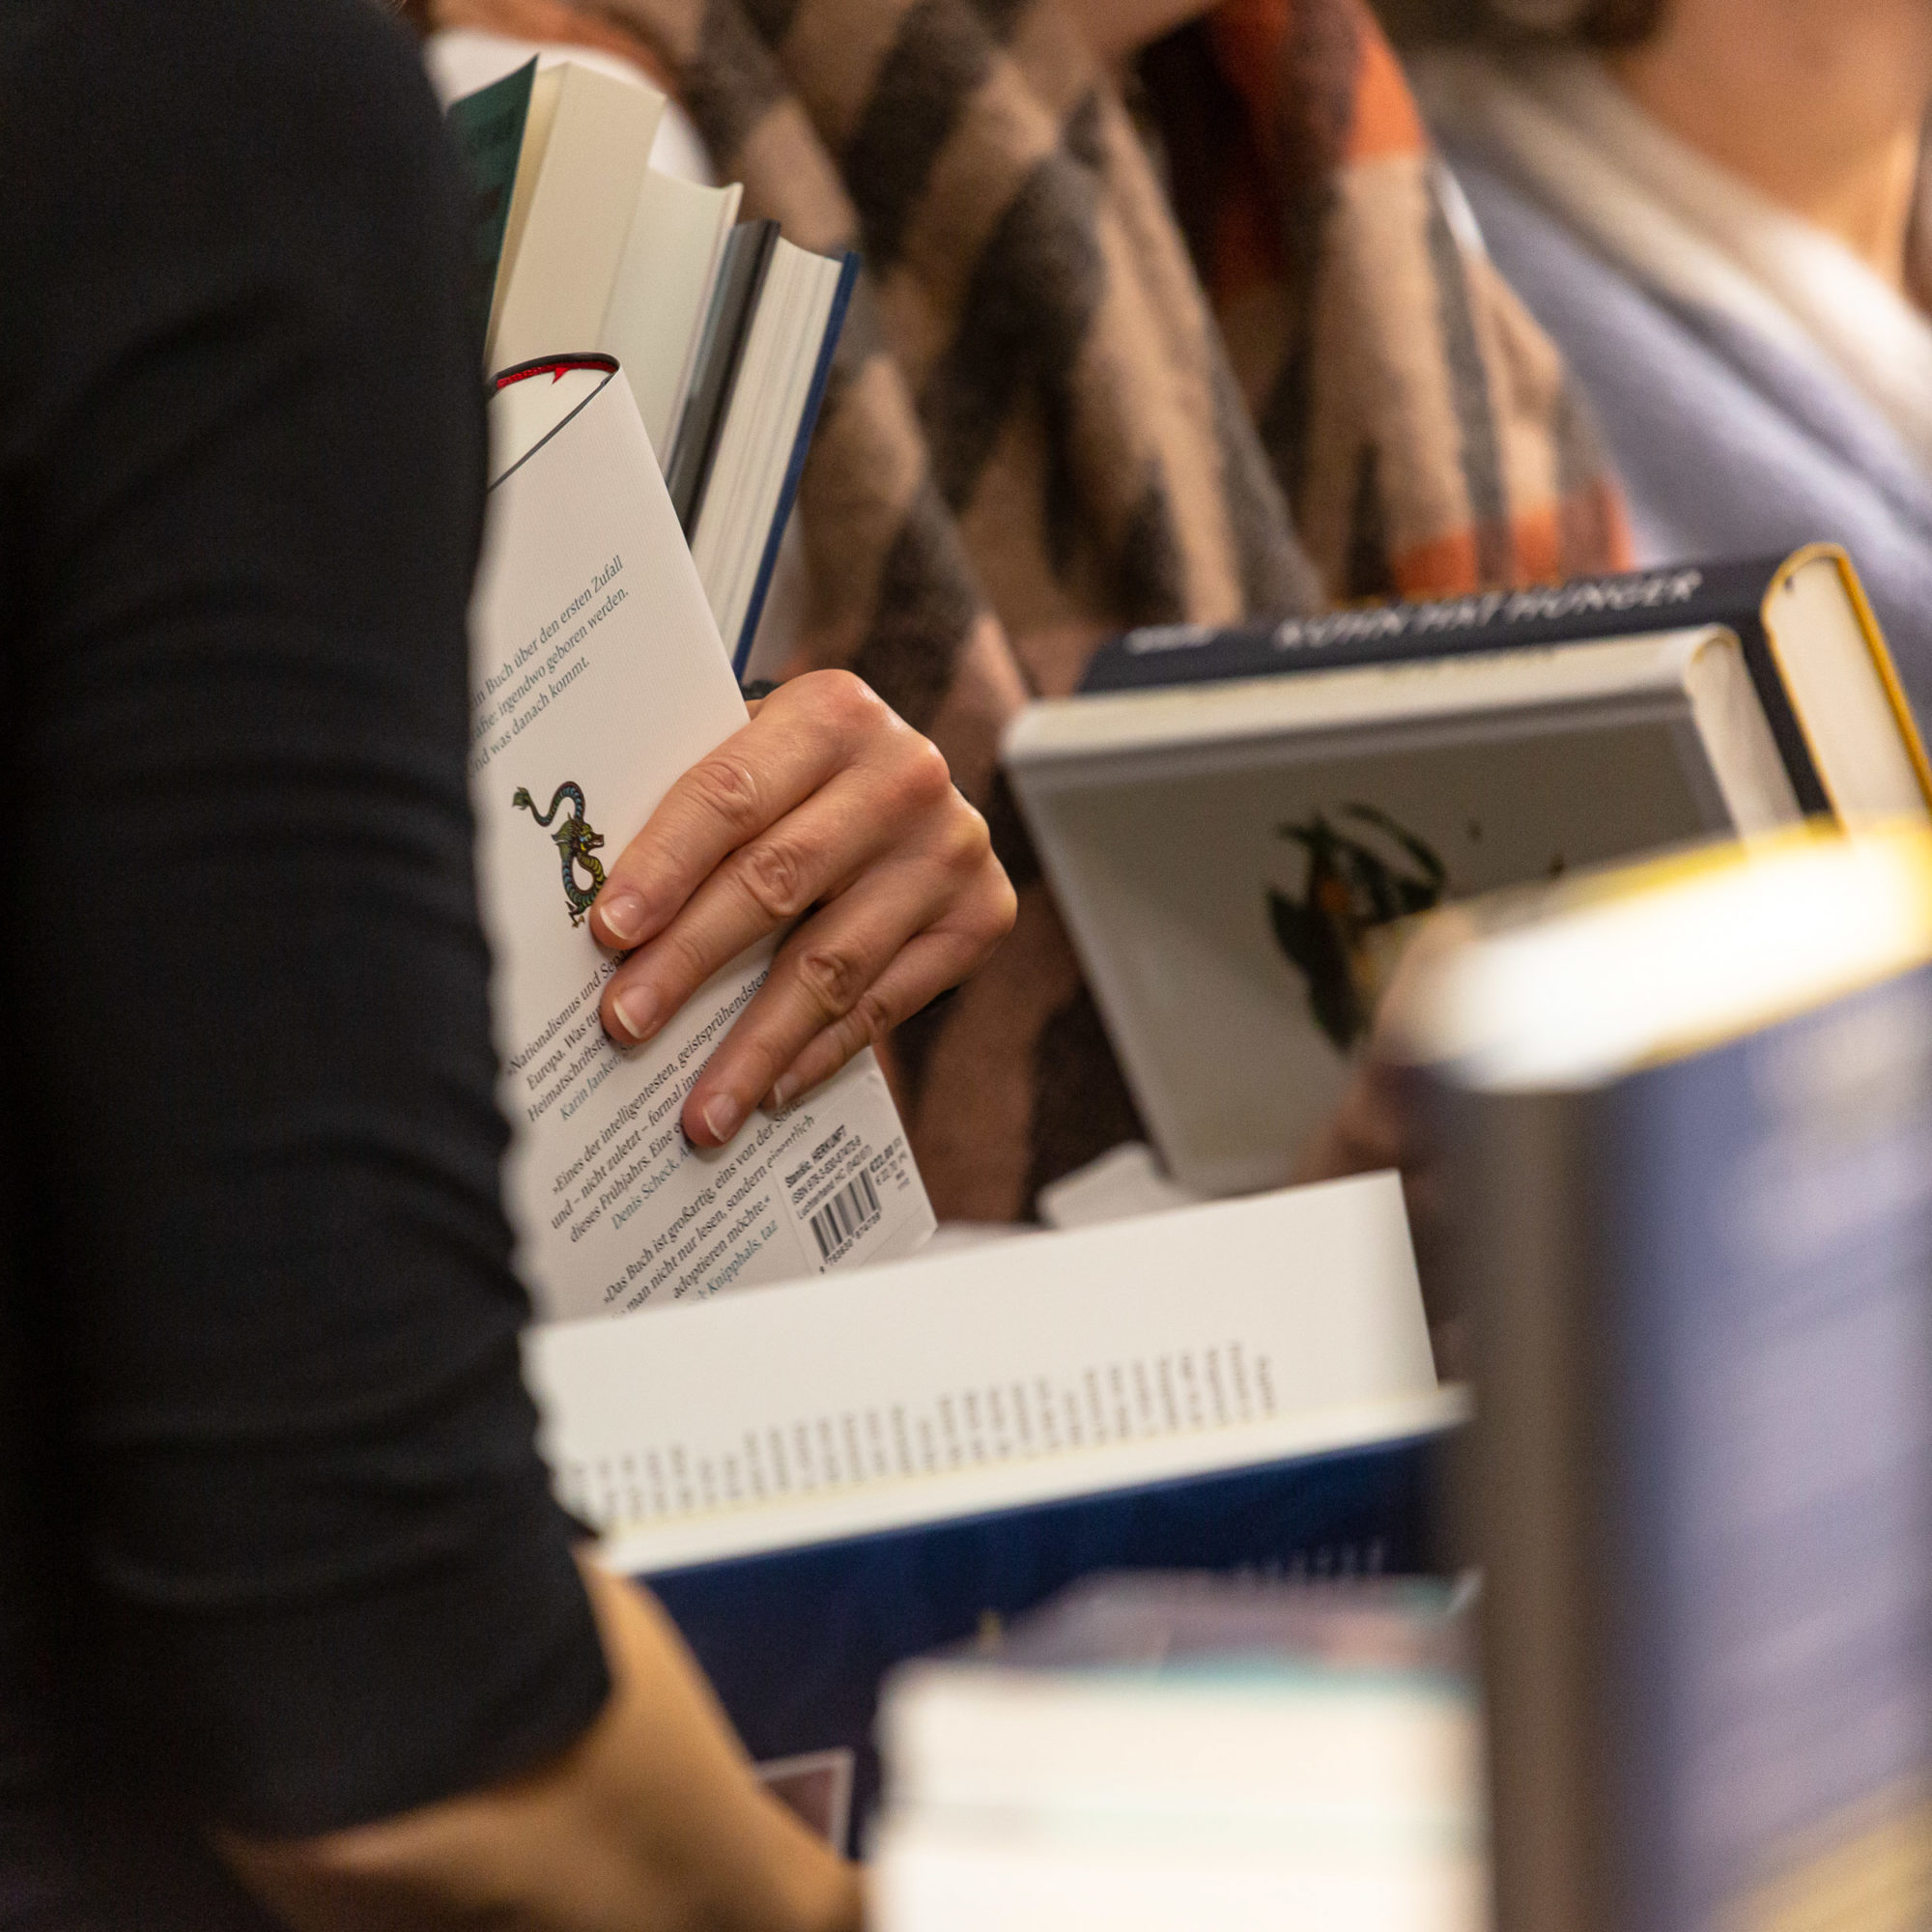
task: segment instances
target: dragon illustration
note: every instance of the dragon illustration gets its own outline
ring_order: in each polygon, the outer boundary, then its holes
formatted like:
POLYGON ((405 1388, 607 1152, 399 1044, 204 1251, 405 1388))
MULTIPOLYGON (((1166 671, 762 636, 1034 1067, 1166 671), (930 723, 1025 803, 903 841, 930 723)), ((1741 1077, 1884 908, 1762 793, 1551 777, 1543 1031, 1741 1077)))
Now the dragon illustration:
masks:
POLYGON ((1350 803, 1333 814, 1369 837, 1351 836, 1320 810, 1302 823, 1279 827, 1280 836, 1301 846, 1309 859, 1305 887, 1299 901, 1271 888, 1267 895, 1271 925, 1280 950, 1304 977, 1315 1019, 1336 1048, 1346 1054, 1367 1030, 1375 1004, 1377 972, 1367 940, 1376 929, 1437 905, 1447 886, 1447 868, 1429 846, 1374 807, 1350 803), (1380 852, 1367 840, 1379 839, 1380 852))
POLYGON ((528 789, 520 786, 513 796, 513 809, 527 809, 538 825, 550 829, 561 803, 568 798, 574 808, 574 813, 550 833, 560 854, 563 887, 570 907, 572 925, 581 924, 606 880, 603 867, 592 854, 605 843, 603 837, 586 823, 584 794, 577 784, 567 781, 556 787, 547 811, 538 812, 528 789), (593 881, 588 889, 579 886, 576 877, 576 867, 582 867, 593 881))

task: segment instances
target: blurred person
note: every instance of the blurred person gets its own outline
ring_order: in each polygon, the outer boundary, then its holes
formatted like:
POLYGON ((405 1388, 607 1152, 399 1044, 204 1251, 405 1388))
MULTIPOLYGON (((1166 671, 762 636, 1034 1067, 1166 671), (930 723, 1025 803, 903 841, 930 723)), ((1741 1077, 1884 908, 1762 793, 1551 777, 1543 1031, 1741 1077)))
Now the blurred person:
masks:
MULTIPOLYGON (((0 1923, 26 1932, 227 1932, 266 1926, 852 1929, 862 1914, 855 1873, 764 1795, 675 1634, 646 1594, 601 1572, 552 1497, 518 1364, 526 1299, 512 1271, 468 801, 466 608, 482 518, 485 441, 476 345, 464 319, 465 199, 411 43, 366 0, 15 0, 0 17, 1 329, 13 369, 0 415, 0 656, 10 798, 0 952, 0 1923)), ((641 903, 628 973, 670 979, 701 962, 707 897, 750 898, 781 860, 818 901, 688 1101, 694 1140, 716 1095, 761 1096, 786 1066, 810 1076, 976 964, 1011 915, 1011 893, 936 753, 846 674, 799 679, 682 783, 613 867, 605 900, 641 903)))
POLYGON ((628 52, 685 104, 720 179, 746 183, 745 214, 776 216, 804 247, 861 247, 866 263, 798 498, 808 596, 786 668, 848 666, 942 747, 958 783, 987 814, 1021 898, 1014 938, 960 996, 895 1036, 893 1072, 922 1172, 942 1217, 990 1222, 1031 1215, 1038 1187, 1143 1130, 995 761, 1001 729, 1030 695, 1068 692, 1103 636, 1137 622, 1223 622, 1375 593, 1439 594, 1602 568, 1624 554, 1614 494, 1557 355, 1485 261, 1462 247, 1404 79, 1361 0, 1234 0, 1200 18, 1200 0, 411 0, 418 23, 628 52), (1120 89, 1143 98, 1186 218, 1184 231, 1120 89))
POLYGON ((1412 67, 1430 121, 1472 204, 1491 255, 1555 340, 1592 398, 1629 501, 1638 552, 1649 563, 1766 554, 1827 538, 1846 544, 1862 574, 1922 723, 1932 722, 1932 238, 1924 190, 1924 129, 1932 97, 1932 9, 1922 0, 1403 0, 1404 22, 1421 46, 1412 67))

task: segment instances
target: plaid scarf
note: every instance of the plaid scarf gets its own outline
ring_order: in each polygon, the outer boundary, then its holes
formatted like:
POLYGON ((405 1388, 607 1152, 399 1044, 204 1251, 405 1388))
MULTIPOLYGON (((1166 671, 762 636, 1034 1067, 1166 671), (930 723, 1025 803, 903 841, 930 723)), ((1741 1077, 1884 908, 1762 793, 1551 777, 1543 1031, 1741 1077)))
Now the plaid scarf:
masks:
POLYGON ((866 264, 798 498, 810 597, 792 668, 847 666, 944 749, 960 788, 986 811, 1022 900, 1014 935, 960 994, 899 1030, 887 1056, 920 1163, 942 1217, 991 1221, 1028 1215, 1039 1186, 1142 1130, 1061 922, 996 769, 998 733, 1030 694, 1070 691, 1101 638, 1141 621, 1229 621, 1386 589, 1432 595, 1605 567, 1622 554, 1614 496, 1554 353, 1452 222, 1404 82, 1362 0, 1235 0, 1149 57, 1141 127, 1053 0, 417 0, 419 24, 469 25, 626 51, 668 83, 696 123, 722 178, 745 182, 747 215, 773 215, 801 246, 863 249, 866 264))

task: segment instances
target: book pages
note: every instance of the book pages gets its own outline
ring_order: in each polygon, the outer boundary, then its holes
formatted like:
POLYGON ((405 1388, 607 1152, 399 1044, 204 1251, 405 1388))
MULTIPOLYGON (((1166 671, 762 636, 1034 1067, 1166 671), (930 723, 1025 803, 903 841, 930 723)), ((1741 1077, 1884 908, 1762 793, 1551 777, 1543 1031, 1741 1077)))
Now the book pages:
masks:
POLYGON ((650 1042, 620 1051, 599 1025, 598 1001, 618 961, 594 943, 584 920, 604 873, 683 773, 744 724, 747 716, 632 396, 622 377, 578 370, 555 385, 558 414, 544 416, 541 375, 501 394, 488 540, 472 611, 471 787, 478 823, 479 890, 495 957, 493 1003, 501 1073, 498 1097, 514 1132, 504 1179, 525 1269, 542 1311, 551 1318, 622 1313, 910 1252, 930 1235, 933 1219, 884 1080, 870 1052, 780 1116, 755 1113, 730 1146, 706 1151, 685 1142, 678 1115, 707 1057, 762 983, 776 942, 764 943, 718 973, 650 1042), (506 423, 526 454, 504 449, 506 423))
POLYGON ((1070 1233, 1044 1235, 631 1322, 554 1325, 530 1339, 526 1369, 545 1413, 545 1452, 570 1508, 613 1535, 606 1559, 629 1572, 648 1572, 1425 1435, 1459 1417, 1459 1398, 1438 1391, 1398 1178, 1382 1174, 1070 1233))

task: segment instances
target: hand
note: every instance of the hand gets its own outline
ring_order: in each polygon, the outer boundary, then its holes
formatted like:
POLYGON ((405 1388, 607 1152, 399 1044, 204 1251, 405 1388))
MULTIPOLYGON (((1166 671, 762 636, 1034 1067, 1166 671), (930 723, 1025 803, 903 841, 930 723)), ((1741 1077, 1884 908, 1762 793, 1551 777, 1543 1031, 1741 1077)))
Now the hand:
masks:
POLYGON ((704 981, 750 946, 805 916, 779 950, 766 982, 713 1053, 686 1102, 681 1123, 695 1145, 717 1146, 731 1138, 757 1104, 782 1108, 977 968, 1011 926, 1017 902, 979 814, 953 787, 943 755, 850 673, 821 670, 792 679, 754 708, 753 721, 682 778, 611 868, 590 918, 599 944, 632 951, 602 995, 604 1029, 621 1046, 650 1038, 704 981))

